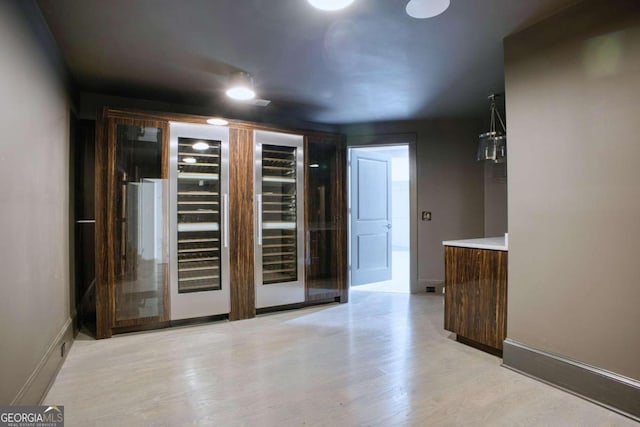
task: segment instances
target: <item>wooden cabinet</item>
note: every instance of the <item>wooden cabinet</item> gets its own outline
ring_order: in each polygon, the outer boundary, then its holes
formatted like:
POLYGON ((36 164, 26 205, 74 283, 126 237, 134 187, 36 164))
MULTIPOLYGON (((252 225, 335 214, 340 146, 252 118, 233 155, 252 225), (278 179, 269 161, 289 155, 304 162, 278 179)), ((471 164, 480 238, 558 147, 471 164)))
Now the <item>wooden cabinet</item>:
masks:
MULTIPOLYGON (((115 333, 135 329, 168 326, 174 319, 171 305, 173 281, 181 278, 172 269, 176 264, 170 242, 178 236, 180 217, 176 229, 171 206, 171 189, 179 187, 180 182, 172 183, 171 165, 170 130, 176 123, 206 125, 207 117, 160 113, 139 112, 106 108, 100 114, 96 130, 96 300, 97 338, 106 338, 115 333)), ((213 206, 211 222, 226 228, 208 240, 228 237, 229 263, 215 268, 228 270, 229 310, 226 314, 231 321, 256 316, 255 265, 254 251, 256 239, 256 185, 254 181, 255 133, 263 131, 297 135, 304 141, 304 196, 299 199, 304 211, 304 227, 295 230, 300 239, 304 285, 303 304, 331 301, 347 302, 346 210, 345 189, 346 150, 343 136, 333 134, 284 129, 256 123, 230 121, 228 128, 228 192, 219 199, 206 200, 213 206), (222 221, 219 216, 220 207, 228 211, 222 221)), ((201 203, 177 198, 186 207, 181 211, 206 210, 201 203)), ((214 153, 192 151, 201 157, 216 158, 214 153)), ((220 289, 226 283, 218 281, 213 288, 220 289)), ((200 288, 192 288, 190 292, 200 292, 200 288)), ((223 193, 213 188, 212 193, 223 193)))
POLYGON ((458 340, 492 352, 501 352, 506 334, 507 288, 507 266, 508 252, 504 251, 445 246, 445 313, 444 326, 446 330, 456 333, 458 340))
POLYGON ((167 148, 167 123, 163 121, 104 116, 100 128, 102 139, 96 146, 96 307, 98 338, 111 336, 111 329, 131 327, 168 320, 168 232, 166 212, 168 208, 166 194, 168 153, 167 148))

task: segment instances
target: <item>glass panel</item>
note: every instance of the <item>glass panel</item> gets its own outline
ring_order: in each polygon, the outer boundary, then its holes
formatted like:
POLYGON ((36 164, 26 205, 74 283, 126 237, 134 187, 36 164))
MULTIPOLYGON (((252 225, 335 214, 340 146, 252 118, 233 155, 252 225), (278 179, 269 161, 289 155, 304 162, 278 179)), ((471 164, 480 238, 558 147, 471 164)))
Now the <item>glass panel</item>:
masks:
POLYGON ((177 196, 178 252, 178 292, 181 293, 217 290, 221 289, 220 268, 221 264, 220 253, 221 249, 220 234, 220 156, 221 142, 217 141, 187 138, 178 138, 178 192, 177 196))
POLYGON ((114 234, 116 273, 116 320, 122 320, 160 316, 164 311, 164 289, 168 274, 167 237, 166 226, 167 214, 167 180, 163 179, 162 168, 163 136, 161 128, 126 125, 117 125, 116 131, 115 174, 116 209, 117 227, 114 234))
POLYGON ((268 145, 263 145, 262 172, 262 181, 263 261, 263 283, 266 284, 297 281, 297 223, 296 180, 296 148, 268 145))
POLYGON ((339 224, 335 221, 339 211, 337 203, 340 195, 335 192, 339 186, 334 183, 338 174, 337 167, 339 163, 336 158, 338 151, 335 144, 326 142, 314 143, 310 140, 306 154, 308 158, 307 184, 308 192, 307 204, 309 225, 309 256, 307 268, 307 286, 309 297, 326 297, 328 293, 337 294, 338 288, 339 264, 336 255, 339 251, 339 224))

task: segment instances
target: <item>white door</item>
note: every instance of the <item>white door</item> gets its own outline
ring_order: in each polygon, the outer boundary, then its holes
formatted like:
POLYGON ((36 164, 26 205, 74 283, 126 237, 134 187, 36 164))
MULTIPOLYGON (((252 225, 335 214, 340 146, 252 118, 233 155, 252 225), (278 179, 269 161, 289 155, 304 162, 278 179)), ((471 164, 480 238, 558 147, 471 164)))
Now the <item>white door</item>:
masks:
POLYGON ((351 171, 350 175, 351 187, 351 286, 389 280, 392 276, 391 215, 391 157, 379 152, 372 152, 365 150, 352 149, 351 154, 351 171))

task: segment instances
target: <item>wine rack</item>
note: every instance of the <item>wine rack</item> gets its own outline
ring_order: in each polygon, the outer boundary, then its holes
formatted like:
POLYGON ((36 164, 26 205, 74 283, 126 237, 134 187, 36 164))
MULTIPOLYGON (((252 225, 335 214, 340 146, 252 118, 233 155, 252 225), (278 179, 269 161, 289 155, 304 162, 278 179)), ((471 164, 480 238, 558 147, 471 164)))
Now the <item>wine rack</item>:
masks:
POLYGON ((221 142, 217 141, 180 137, 178 141, 177 210, 177 235, 178 293, 197 292, 221 289, 221 278, 220 274, 221 260, 220 253, 221 249, 220 220, 221 216, 220 195, 220 156, 221 142))
POLYGON ((296 173, 296 147, 263 145, 262 152, 262 257, 263 284, 269 284, 293 281, 297 280, 297 229, 296 220, 297 216, 296 173))

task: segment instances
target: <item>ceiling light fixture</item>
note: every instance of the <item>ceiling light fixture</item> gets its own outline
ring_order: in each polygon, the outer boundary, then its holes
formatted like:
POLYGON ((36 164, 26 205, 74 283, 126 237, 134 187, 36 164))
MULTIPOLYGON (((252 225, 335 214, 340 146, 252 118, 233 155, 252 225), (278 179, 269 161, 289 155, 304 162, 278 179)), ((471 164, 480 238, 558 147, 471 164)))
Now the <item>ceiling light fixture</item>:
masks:
POLYGON ((256 94, 253 88, 253 80, 250 74, 240 71, 232 74, 230 78, 230 84, 229 88, 226 92, 226 95, 235 100, 249 100, 255 98, 256 94))
POLYGON ((209 144, 203 141, 198 141, 192 145, 192 147, 194 150, 201 151, 207 150, 209 148, 209 144))
POLYGON ((446 11, 450 5, 450 0, 410 0, 406 7, 406 11, 409 16, 419 19, 424 19, 434 17, 439 15, 446 11))
POLYGON ((207 120, 207 123, 212 125, 225 126, 229 124, 229 122, 222 118, 214 117, 207 120))
POLYGON ((354 0, 308 0, 309 3, 316 8, 327 11, 334 11, 346 8, 354 2, 354 0))
POLYGON ((506 128, 504 123, 496 106, 496 100, 500 96, 496 94, 492 94, 488 98, 490 101, 490 123, 489 132, 484 133, 479 136, 479 143, 477 157, 477 161, 490 160, 496 163, 504 163, 506 155, 506 128), (502 129, 502 131, 496 129, 496 118, 502 129))

